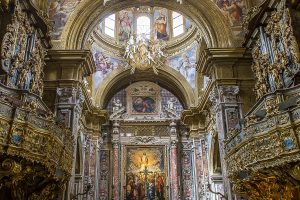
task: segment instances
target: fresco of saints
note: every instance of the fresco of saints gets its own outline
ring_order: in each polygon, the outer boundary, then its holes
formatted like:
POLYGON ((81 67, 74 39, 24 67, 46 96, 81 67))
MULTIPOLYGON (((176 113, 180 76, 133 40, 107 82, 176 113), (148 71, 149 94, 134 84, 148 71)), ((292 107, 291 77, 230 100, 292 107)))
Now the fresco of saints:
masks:
POLYGON ((155 20, 155 25, 156 39, 164 40, 168 40, 167 26, 168 20, 166 15, 164 11, 163 10, 159 10, 159 14, 158 16, 155 20))
POLYGON ((188 55, 186 54, 188 53, 184 53, 182 56, 181 64, 178 67, 178 69, 183 76, 187 79, 189 78, 189 73, 190 69, 194 67, 194 65, 191 61, 188 55))
POLYGON ((113 64, 111 63, 110 59, 100 52, 96 52, 95 55, 96 71, 101 71, 103 75, 106 75, 109 71, 111 67, 112 69, 113 64))
POLYGON ((164 179, 162 175, 160 174, 159 174, 156 180, 156 193, 159 200, 164 200, 164 179))
POLYGON ((243 15, 243 8, 245 7, 242 0, 217 0, 216 3, 221 10, 222 12, 229 21, 232 26, 236 26, 241 24, 243 15))
POLYGON ((127 11, 123 11, 125 12, 120 12, 119 21, 119 41, 127 41, 132 33, 132 14, 127 11))
POLYGON ((82 1, 80 0, 62 0, 58 1, 54 0, 49 0, 49 18, 54 21, 54 32, 52 33, 52 37, 55 39, 59 39, 59 38, 64 27, 68 19, 71 14, 75 9, 77 5, 82 1))

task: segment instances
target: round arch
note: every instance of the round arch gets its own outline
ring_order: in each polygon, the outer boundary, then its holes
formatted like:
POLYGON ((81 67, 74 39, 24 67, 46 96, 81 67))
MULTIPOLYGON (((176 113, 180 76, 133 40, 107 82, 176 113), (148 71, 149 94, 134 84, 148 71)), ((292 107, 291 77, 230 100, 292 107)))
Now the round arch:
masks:
POLYGON ((95 101, 101 108, 105 109, 111 99, 116 93, 122 89, 124 89, 132 83, 142 81, 148 81, 153 82, 168 90, 174 94, 179 100, 185 109, 195 105, 195 97, 194 92, 191 86, 181 74, 175 70, 167 66, 162 69, 159 69, 158 75, 154 74, 153 70, 145 71, 137 71, 133 74, 130 74, 130 70, 117 71, 113 74, 107 79, 103 80, 103 81, 97 90, 95 96, 95 101))
MULTIPOLYGON (((166 0, 162 1, 156 0, 152 1, 146 0, 143 1, 143 5, 163 7, 182 13, 194 21, 199 30, 201 35, 209 47, 229 47, 234 46, 235 42, 231 28, 229 24, 213 1, 209 0, 193 0, 189 1, 185 0, 183 5, 179 7, 175 0, 166 0)), ((108 5, 104 6, 102 1, 87 0, 87 1, 81 4, 70 17, 62 33, 61 40, 62 48, 69 49, 82 49, 87 41, 90 34, 99 21, 111 13, 117 12, 123 9, 141 5, 141 0, 127 0, 108 2, 108 5)))

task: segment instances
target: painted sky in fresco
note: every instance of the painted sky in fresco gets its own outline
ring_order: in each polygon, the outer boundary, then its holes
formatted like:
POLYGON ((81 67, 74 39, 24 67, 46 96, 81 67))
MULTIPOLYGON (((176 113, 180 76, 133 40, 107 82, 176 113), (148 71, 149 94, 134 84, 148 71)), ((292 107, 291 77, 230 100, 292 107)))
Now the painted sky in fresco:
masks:
POLYGON ((195 45, 186 51, 178 55, 168 58, 167 62, 167 66, 168 65, 182 74, 194 89, 195 87, 195 83, 196 61, 197 45, 195 45))
POLYGON ((49 7, 49 17, 54 23, 54 29, 51 35, 54 40, 60 39, 61 34, 66 23, 68 19, 78 5, 82 0, 48 0, 50 6, 49 7))

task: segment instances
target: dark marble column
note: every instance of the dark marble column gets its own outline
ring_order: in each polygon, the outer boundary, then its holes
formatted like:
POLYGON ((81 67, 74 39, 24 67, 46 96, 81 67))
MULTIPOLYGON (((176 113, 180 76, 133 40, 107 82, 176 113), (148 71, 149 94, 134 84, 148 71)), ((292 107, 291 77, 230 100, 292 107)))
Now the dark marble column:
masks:
POLYGON ((171 146, 170 153, 171 159, 170 157, 171 163, 170 169, 171 171, 171 199, 179 199, 179 193, 178 174, 178 161, 177 157, 178 145, 177 128, 176 128, 177 126, 175 122, 171 122, 170 125, 170 138, 171 146))
POLYGON ((112 141, 113 153, 112 157, 113 167, 112 187, 112 191, 113 199, 116 200, 120 200, 120 178, 120 161, 119 163, 120 157, 119 159, 120 151, 120 143, 119 128, 119 124, 116 122, 114 122, 113 127, 112 141))

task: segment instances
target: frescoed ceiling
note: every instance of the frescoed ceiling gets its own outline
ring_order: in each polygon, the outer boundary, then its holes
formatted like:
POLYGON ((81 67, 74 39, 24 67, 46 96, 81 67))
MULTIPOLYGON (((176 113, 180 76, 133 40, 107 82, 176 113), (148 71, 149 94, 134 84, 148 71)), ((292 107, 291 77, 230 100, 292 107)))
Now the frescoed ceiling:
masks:
POLYGON ((253 2, 246 0, 183 0, 181 5, 173 0, 121 0, 107 1, 105 6, 103 0, 46 0, 48 4, 47 12, 51 21, 53 22, 53 30, 51 34, 54 49, 90 49, 92 52, 96 68, 92 78, 93 94, 96 94, 98 89, 105 81, 110 79, 120 72, 128 70, 128 64, 124 58, 124 52, 126 44, 131 35, 138 35, 137 25, 138 27, 137 19, 142 16, 150 18, 149 33, 150 40, 160 40, 166 43, 166 60, 163 66, 172 71, 181 83, 183 79, 194 92, 199 90, 197 87, 196 67, 200 49, 202 44, 206 47, 220 48, 239 47, 243 38, 242 23, 249 7, 253 6, 253 2), (110 33, 105 31, 106 28, 113 29, 110 33), (111 17, 110 21, 105 19, 111 17), (115 24, 110 24, 113 20, 115 24))

